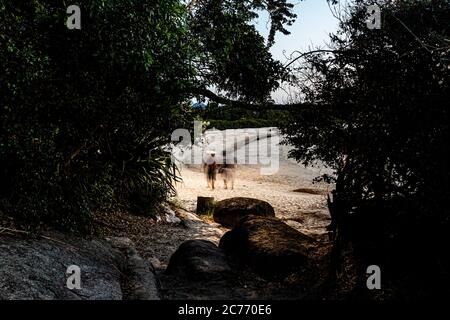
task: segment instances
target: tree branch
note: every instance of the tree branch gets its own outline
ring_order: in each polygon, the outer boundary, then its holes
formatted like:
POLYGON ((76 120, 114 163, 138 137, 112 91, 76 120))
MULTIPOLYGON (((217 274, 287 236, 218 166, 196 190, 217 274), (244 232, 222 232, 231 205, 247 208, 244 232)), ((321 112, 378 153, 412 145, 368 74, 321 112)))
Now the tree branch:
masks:
POLYGON ((269 102, 260 104, 248 103, 241 101, 233 100, 220 96, 213 92, 207 89, 203 88, 196 88, 190 91, 190 93, 202 96, 207 98, 217 103, 226 105, 231 107, 244 109, 253 111, 272 110, 277 110, 288 111, 293 109, 298 110, 309 110, 315 108, 322 107, 324 106, 307 103, 280 104, 278 104, 269 102))
POLYGON ((316 53, 334 53, 339 52, 336 50, 318 49, 319 50, 315 50, 304 53, 297 51, 292 52, 291 55, 295 53, 299 53, 300 55, 295 58, 286 65, 285 64, 284 69, 286 69, 295 62, 305 56, 316 53))

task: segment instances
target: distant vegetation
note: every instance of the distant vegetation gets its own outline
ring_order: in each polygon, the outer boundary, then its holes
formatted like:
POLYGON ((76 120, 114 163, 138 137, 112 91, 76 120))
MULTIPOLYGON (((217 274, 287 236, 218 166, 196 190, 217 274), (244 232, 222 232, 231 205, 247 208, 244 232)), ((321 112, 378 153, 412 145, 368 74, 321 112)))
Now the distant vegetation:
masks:
POLYGON ((284 111, 270 110, 252 111, 240 108, 230 108, 226 106, 221 106, 216 103, 212 102, 204 109, 198 109, 194 111, 194 114, 197 118, 209 123, 207 128, 215 128, 219 130, 232 129, 252 128, 271 127, 275 127, 284 126, 288 118, 288 112, 284 111))

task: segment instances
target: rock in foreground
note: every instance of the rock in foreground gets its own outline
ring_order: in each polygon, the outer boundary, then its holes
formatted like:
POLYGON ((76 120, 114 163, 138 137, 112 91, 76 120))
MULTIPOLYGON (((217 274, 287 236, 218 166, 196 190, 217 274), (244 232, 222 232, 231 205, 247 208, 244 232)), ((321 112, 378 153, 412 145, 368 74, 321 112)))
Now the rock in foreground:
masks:
POLYGON ((256 300, 283 299, 287 297, 296 298, 302 297, 302 291, 297 287, 293 287, 288 284, 272 283, 260 277, 243 265, 232 259, 228 256, 212 242, 201 240, 191 240, 183 243, 171 258, 169 265, 165 273, 160 275, 162 293, 166 299, 177 300, 256 300))
POLYGON ((225 227, 232 228, 239 224, 239 221, 243 218, 252 215, 263 217, 275 217, 275 212, 272 206, 268 202, 261 200, 251 198, 239 197, 227 199, 221 201, 216 204, 213 217, 215 222, 219 223, 225 227))
POLYGON ((53 240, 47 239, 26 239, 19 237, 2 236, 0 243, 0 299, 13 300, 83 300, 87 299, 92 300, 100 299, 119 300, 123 298, 121 288, 121 274, 119 270, 123 256, 104 241, 77 240, 65 238, 61 238, 53 240), (81 272, 81 290, 68 290, 67 285, 67 268, 72 265, 80 266, 81 272))
POLYGON ((228 253, 238 257, 259 273, 271 277, 283 277, 288 275, 293 272, 297 272, 309 266, 309 258, 316 248, 317 244, 315 240, 303 234, 289 226, 277 218, 250 216, 241 220, 237 227, 225 234, 220 241, 219 247, 224 249, 228 253))
POLYGON ((19 236, 1 235, 0 240, 0 300, 120 300, 124 299, 141 300, 150 300, 159 299, 158 285, 151 264, 143 260, 137 253, 131 240, 127 238, 112 238, 107 241, 100 239, 83 239, 57 233, 53 233, 47 236, 33 239, 19 236), (68 277, 74 273, 67 274, 69 266, 78 266, 80 271, 80 289, 69 289, 67 285, 68 277))
POLYGON ((181 275, 190 278, 209 278, 216 277, 231 271, 225 253, 212 242, 204 240, 190 240, 183 243, 172 256, 166 271, 166 274, 172 274, 181 275))

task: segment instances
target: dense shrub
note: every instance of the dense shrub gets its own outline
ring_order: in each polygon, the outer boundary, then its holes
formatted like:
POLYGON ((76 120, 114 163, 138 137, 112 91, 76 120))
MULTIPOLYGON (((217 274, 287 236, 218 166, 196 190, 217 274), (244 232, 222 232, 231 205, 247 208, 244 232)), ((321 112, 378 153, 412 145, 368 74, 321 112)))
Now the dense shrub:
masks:
POLYGON ((418 271, 408 281, 419 275, 430 282, 441 283, 442 290, 450 281, 449 273, 448 247, 450 183, 448 142, 450 138, 449 124, 450 62, 450 2, 444 1, 419 1, 379 2, 382 7, 382 29, 370 30, 366 24, 366 6, 373 1, 357 1, 348 8, 349 17, 341 22, 340 30, 332 37, 332 52, 319 52, 307 56, 306 63, 294 67, 301 74, 307 74, 310 79, 298 77, 305 101, 317 104, 316 108, 293 111, 285 131, 295 148, 290 155, 306 163, 319 159, 335 169, 337 178, 334 202, 330 205, 333 221, 330 229, 336 231, 338 246, 350 240, 366 258, 365 263, 383 262, 392 279, 406 277, 405 270, 397 267, 403 264, 410 270, 418 271))
POLYGON ((68 4, 63 0, 0 1, 0 131, 0 209, 3 214, 12 215, 26 227, 35 228, 48 224, 76 231, 88 231, 94 211, 120 206, 137 212, 152 213, 173 191, 173 182, 176 176, 167 147, 172 131, 177 128, 190 128, 193 114, 188 106, 193 97, 213 86, 219 90, 226 90, 249 101, 261 101, 267 98, 282 73, 281 64, 273 59, 263 38, 251 23, 259 10, 268 10, 274 23, 271 28, 272 41, 276 31, 287 33, 283 26, 293 20, 292 5, 283 0, 221 1, 201 0, 188 4, 184 1, 168 0, 133 1, 129 0, 82 0, 77 3, 81 9, 81 30, 69 30, 66 26, 68 4))
POLYGON ((170 195, 175 174, 165 147, 173 129, 184 125, 188 119, 181 106, 184 99, 172 89, 181 81, 190 75, 188 67, 172 55, 174 51, 183 52, 185 28, 182 22, 185 12, 177 1, 158 1, 136 4, 129 1, 85 1, 82 5, 82 30, 70 30, 65 26, 66 12, 62 2, 57 5, 54 1, 2 2, 0 9, 0 32, 2 39, 0 83, 1 111, 0 159, 1 175, 0 190, 1 208, 32 229, 48 223, 67 229, 87 231, 93 211, 114 206, 136 209, 142 213, 149 213, 170 195), (148 19, 150 13, 156 18, 148 19))

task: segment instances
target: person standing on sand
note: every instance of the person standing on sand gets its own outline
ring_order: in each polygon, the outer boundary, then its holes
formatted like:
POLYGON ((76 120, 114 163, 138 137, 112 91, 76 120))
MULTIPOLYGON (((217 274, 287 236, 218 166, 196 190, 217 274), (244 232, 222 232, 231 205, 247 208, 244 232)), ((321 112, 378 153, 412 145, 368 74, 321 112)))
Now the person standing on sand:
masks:
POLYGON ((231 190, 234 190, 235 174, 235 165, 233 164, 228 164, 227 161, 227 156, 225 150, 223 153, 223 163, 220 167, 218 171, 221 176, 222 176, 224 183, 224 189, 228 189, 228 185, 230 184, 231 190))
POLYGON ((210 153, 205 162, 203 165, 203 169, 206 174, 208 188, 211 188, 213 191, 215 188, 216 172, 217 166, 217 162, 215 156, 215 152, 210 152, 210 153))

